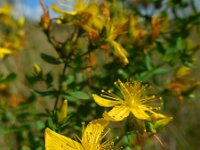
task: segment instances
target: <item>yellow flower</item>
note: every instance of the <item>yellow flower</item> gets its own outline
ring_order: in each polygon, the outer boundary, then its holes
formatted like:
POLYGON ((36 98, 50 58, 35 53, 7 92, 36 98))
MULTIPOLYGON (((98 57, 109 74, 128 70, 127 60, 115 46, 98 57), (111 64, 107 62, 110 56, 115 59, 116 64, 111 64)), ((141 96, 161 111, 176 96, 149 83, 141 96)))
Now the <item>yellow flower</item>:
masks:
POLYGON ((100 119, 99 119, 91 121, 83 131, 82 135, 82 139, 79 139, 79 142, 76 141, 64 136, 57 133, 48 128, 46 128, 45 133, 45 149, 48 150, 111 150, 112 148, 112 146, 111 141, 106 141, 102 143, 101 143, 103 138, 105 135, 105 134, 102 136, 103 131, 108 124, 108 121, 102 118, 100 119))
MULTIPOLYGON (((59 2, 59 4, 64 6, 68 8, 68 10, 65 10, 61 9, 54 4, 51 4, 51 8, 56 12, 62 14, 64 14, 75 15, 79 13, 85 9, 87 5, 84 1, 85 0, 75 0, 75 1, 70 7, 70 4, 68 6, 66 3, 67 1, 59 2)), ((70 2, 68 1, 69 4, 70 2)))
POLYGON ((4 58, 5 55, 10 54, 13 52, 9 49, 5 48, 0 48, 0 59, 4 58))
POLYGON ((54 4, 51 4, 51 8, 56 12, 60 14, 67 15, 73 15, 71 16, 79 15, 79 17, 75 17, 76 20, 77 18, 78 23, 82 28, 88 32, 92 32, 96 34, 98 34, 98 31, 102 30, 104 24, 104 20, 102 18, 99 14, 99 6, 94 2, 87 3, 83 0, 75 0, 71 5, 70 7, 69 0, 67 5, 67 1, 60 2, 60 6, 61 5, 65 6, 67 10, 64 10, 58 7, 54 4))
POLYGON ((160 108, 160 102, 154 103, 157 99, 154 95, 150 96, 147 96, 147 87, 139 82, 136 81, 132 82, 127 82, 123 83, 119 80, 114 84, 118 87, 122 94, 124 98, 124 100, 116 95, 110 92, 109 90, 108 92, 102 91, 101 97, 93 93, 93 97, 96 103, 101 106, 108 107, 114 107, 108 112, 106 112, 102 115, 107 119, 113 121, 121 121, 131 113, 138 119, 151 121, 151 115, 154 114, 158 114, 153 110, 159 110, 160 108))
POLYGON ((12 8, 13 7, 9 4, 5 2, 4 2, 2 7, 0 7, 0 22, 6 25, 14 28, 15 27, 16 27, 15 21, 13 19, 11 14, 12 8))
POLYGON ((106 27, 107 32, 107 36, 106 41, 109 42, 114 49, 115 54, 120 60, 124 66, 128 64, 129 62, 127 56, 128 58, 128 54, 127 52, 122 46, 119 42, 116 41, 116 38, 120 35, 124 33, 126 31, 124 31, 127 26, 128 20, 124 18, 119 18, 122 20, 113 20, 113 21, 108 23, 106 27))
POLYGON ((112 41, 110 42, 114 49, 115 54, 120 60, 124 66, 128 64, 129 62, 128 57, 127 59, 128 54, 126 50, 120 45, 122 44, 119 44, 119 43, 115 41, 112 41))
POLYGON ((0 15, 10 15, 11 14, 12 6, 7 3, 4 3, 2 7, 0 9, 0 15))

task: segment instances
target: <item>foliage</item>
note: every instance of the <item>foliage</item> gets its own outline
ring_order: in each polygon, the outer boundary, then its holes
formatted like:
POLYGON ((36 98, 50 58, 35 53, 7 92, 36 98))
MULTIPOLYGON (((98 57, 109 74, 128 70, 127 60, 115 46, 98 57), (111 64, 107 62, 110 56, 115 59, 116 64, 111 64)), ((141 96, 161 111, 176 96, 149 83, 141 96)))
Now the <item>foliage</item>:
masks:
MULTIPOLYGON (((38 149, 44 149, 45 145, 47 150, 52 145, 60 146, 59 139, 65 138, 59 134, 67 135, 65 142, 69 145, 74 135, 79 138, 82 132, 83 139, 77 138, 75 143, 83 149, 93 149, 96 143, 86 144, 91 141, 95 141, 95 136, 103 134, 103 129, 109 126, 109 132, 98 139, 98 149, 120 148, 125 149, 142 148, 146 141, 153 136, 162 148, 167 148, 159 136, 167 126, 176 117, 174 107, 178 112, 181 105, 187 105, 189 100, 194 97, 194 91, 199 87, 200 83, 193 75, 196 61, 196 53, 199 49, 199 43, 193 41, 191 37, 194 31, 199 31, 199 21, 200 13, 194 4, 193 0, 178 2, 174 0, 168 0, 164 2, 157 0, 145 0, 141 1, 133 0, 123 1, 119 0, 107 1, 102 0, 98 2, 94 1, 75 0, 73 3, 62 0, 51 5, 51 9, 58 14, 59 18, 51 18, 49 10, 41 0, 40 4, 43 10, 39 26, 55 53, 48 53, 44 50, 40 55, 37 51, 33 54, 40 56, 44 64, 35 63, 31 73, 22 72, 18 74, 12 72, 6 73, 0 73, 0 113, 1 123, 0 132, 3 137, 10 136, 16 140, 10 146, 21 150, 38 149), (13 95, 10 88, 21 75, 26 77, 25 85, 30 92, 25 97, 13 95), (94 137, 87 135, 95 129, 90 129, 92 125, 99 128, 98 133, 94 133, 94 137), (58 35, 59 29, 64 27, 65 37, 58 35), (106 142, 100 143, 101 139, 109 142, 107 147, 103 148, 106 142), (42 101, 44 105, 38 110, 38 103, 42 101), (43 64, 52 66, 48 71, 43 64), (84 128, 85 121, 88 125, 84 128), (103 107, 113 107, 108 109, 103 107), (44 131, 46 136, 44 141, 44 131)), ((3 28, 3 34, 0 44, 0 57, 3 64, 11 54, 18 52, 25 47, 24 19, 15 20, 11 15, 11 6, 5 4, 0 10, 0 21, 3 28)))

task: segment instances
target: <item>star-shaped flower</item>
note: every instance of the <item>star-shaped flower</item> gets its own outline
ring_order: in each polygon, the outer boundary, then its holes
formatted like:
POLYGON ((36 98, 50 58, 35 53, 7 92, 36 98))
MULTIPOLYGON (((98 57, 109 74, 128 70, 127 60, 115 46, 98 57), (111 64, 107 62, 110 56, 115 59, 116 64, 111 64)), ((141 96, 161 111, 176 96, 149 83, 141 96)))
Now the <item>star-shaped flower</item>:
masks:
POLYGON ((152 117, 150 116, 153 114, 157 114, 154 110, 159 110, 161 104, 158 100, 154 95, 150 96, 147 96, 147 86, 141 84, 141 82, 133 81, 135 82, 127 82, 123 83, 119 80, 114 84, 118 87, 122 94, 124 99, 123 99, 109 91, 108 92, 102 91, 101 97, 93 93, 93 97, 96 103, 101 106, 108 107, 114 107, 108 112, 106 112, 102 115, 106 118, 112 121, 121 121, 131 113, 138 119, 151 121, 152 117))
POLYGON ((112 145, 111 141, 107 140, 109 141, 102 142, 103 137, 104 139, 105 134, 102 134, 105 128, 108 124, 108 121, 102 118, 100 119, 99 119, 91 121, 83 131, 82 135, 82 139, 79 139, 79 142, 59 134, 55 132, 48 128, 46 128, 45 133, 45 149, 48 150, 110 150, 112 149, 112 145))

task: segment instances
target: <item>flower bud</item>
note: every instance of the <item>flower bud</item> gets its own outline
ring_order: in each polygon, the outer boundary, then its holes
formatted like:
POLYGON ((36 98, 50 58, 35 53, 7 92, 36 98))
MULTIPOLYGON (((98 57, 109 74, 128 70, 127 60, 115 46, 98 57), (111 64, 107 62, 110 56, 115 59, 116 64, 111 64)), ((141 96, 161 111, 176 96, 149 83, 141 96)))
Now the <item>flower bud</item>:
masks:
POLYGON ((68 110, 68 101, 66 100, 64 100, 59 111, 58 117, 58 121, 59 123, 63 121, 67 116, 68 110))
POLYGON ((51 20, 49 15, 49 11, 47 7, 46 8, 43 2, 43 0, 40 0, 40 4, 43 10, 43 13, 41 17, 41 25, 43 29, 44 30, 48 30, 51 24, 51 20))
POLYGON ((42 71, 41 67, 37 64, 34 64, 34 70, 37 75, 41 73, 42 71))

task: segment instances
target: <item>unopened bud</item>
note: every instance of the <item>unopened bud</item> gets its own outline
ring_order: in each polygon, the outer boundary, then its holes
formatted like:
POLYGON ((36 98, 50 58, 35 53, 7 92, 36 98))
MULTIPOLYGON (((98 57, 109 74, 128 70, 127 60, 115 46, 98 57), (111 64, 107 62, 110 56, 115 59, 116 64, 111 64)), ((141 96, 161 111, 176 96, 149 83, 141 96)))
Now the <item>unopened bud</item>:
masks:
POLYGON ((41 25, 44 30, 50 29, 49 28, 51 24, 51 19, 49 17, 49 13, 48 12, 44 12, 42 16, 41 17, 41 25))
POLYGON ((58 121, 59 123, 63 121, 67 116, 68 110, 68 101, 66 100, 64 100, 61 106, 58 116, 58 121))
POLYGON ((62 20, 61 19, 57 19, 56 22, 56 24, 60 25, 61 23, 62 25, 62 20))
POLYGON ((34 70, 36 74, 40 74, 42 71, 41 67, 37 64, 34 64, 34 70))
POLYGON ((44 4, 43 0, 40 0, 40 4, 43 10, 43 13, 41 17, 41 25, 43 29, 44 30, 48 30, 51 24, 51 20, 49 14, 49 10, 48 9, 44 4))
POLYGON ((169 124, 169 122, 174 118, 172 117, 167 117, 162 119, 161 119, 157 121, 154 123, 154 127, 155 129, 164 127, 165 126, 168 124, 169 124))

